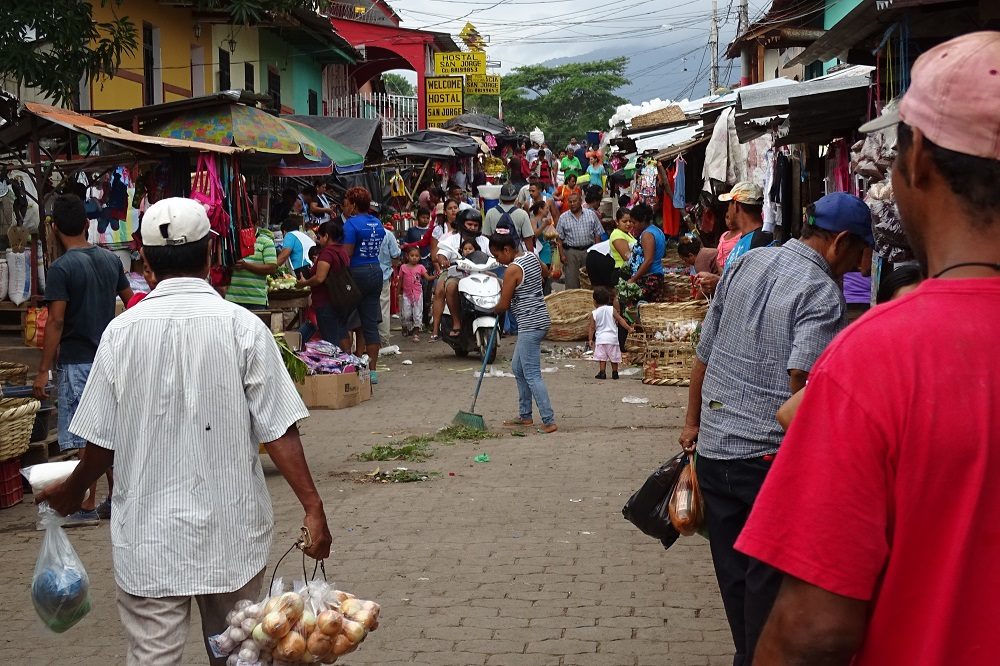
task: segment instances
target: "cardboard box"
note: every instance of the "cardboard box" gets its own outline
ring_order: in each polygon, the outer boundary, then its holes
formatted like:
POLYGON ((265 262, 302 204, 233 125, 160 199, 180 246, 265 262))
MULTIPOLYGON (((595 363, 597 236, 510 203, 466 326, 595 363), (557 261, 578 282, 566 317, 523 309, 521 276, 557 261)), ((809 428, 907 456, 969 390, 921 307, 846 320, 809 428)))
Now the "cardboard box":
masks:
POLYGON ((308 375, 303 384, 297 384, 297 388, 306 406, 311 409, 342 409, 355 406, 372 397, 370 378, 367 372, 362 374, 348 373, 337 375, 308 375))

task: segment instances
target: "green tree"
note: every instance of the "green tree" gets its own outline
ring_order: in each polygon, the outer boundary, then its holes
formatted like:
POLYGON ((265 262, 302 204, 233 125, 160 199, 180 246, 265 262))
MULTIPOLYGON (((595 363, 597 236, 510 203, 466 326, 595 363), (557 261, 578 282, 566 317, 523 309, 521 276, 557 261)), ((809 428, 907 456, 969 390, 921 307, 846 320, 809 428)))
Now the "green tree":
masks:
MULTIPOLYGON (((113 76, 121 65, 123 57, 134 55, 138 47, 137 26, 126 16, 117 16, 111 21, 95 21, 92 10, 93 3, 86 0, 46 0, 39 2, 2 0, 0 4, 0 77, 16 80, 18 85, 37 89, 60 105, 70 106, 75 100, 81 80, 100 80, 113 76)), ((194 0, 195 9, 229 12, 234 24, 247 25, 258 23, 271 15, 284 13, 296 8, 308 9, 316 6, 314 0, 270 0, 266 3, 256 0, 194 0)), ((99 0, 102 7, 110 5, 120 7, 124 0, 99 0)))
MULTIPOLYGON (((502 77, 501 88, 505 123, 526 134, 537 126, 544 131, 548 145, 555 150, 565 145, 572 136, 581 137, 587 130, 606 129, 608 120, 619 105, 625 104, 627 100, 615 94, 616 90, 630 83, 624 74, 628 61, 624 56, 616 59, 553 66, 531 65, 517 68, 509 75, 502 77)), ((489 99, 495 114, 496 98, 484 98, 483 102, 477 98, 472 103, 488 108, 489 99)))
POLYGON ((389 94, 413 97, 416 93, 414 85, 403 76, 396 73, 390 72, 382 74, 382 81, 386 90, 389 94))

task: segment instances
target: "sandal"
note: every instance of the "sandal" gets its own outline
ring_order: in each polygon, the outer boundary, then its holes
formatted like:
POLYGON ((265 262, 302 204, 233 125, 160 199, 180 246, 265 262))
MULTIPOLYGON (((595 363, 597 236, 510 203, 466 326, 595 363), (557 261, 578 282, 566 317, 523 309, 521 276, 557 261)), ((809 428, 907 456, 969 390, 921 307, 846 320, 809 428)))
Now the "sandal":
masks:
POLYGON ((416 343, 421 341, 418 335, 414 334, 413 334, 411 340, 416 343))
POLYGON ((452 329, 448 334, 449 338, 453 338, 452 339, 460 337, 461 333, 461 329, 452 329))
POLYGON ((440 341, 440 336, 438 335, 431 335, 429 339, 428 340, 429 343, 440 341))
POLYGON ((526 420, 519 418, 506 420, 501 424, 505 427, 529 427, 534 425, 531 419, 526 420))

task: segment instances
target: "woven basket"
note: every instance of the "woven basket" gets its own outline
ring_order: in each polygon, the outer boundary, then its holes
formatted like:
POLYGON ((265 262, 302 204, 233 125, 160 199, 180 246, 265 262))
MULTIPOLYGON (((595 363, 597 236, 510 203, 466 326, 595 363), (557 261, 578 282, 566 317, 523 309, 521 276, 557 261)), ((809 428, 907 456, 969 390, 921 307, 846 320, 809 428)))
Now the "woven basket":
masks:
POLYGON ((707 313, 708 307, 708 301, 688 301, 673 303, 642 303, 639 308, 639 320, 644 331, 654 333, 659 330, 663 330, 669 322, 687 321, 691 320, 702 321, 707 313))
POLYGON ((643 384, 666 386, 688 386, 696 354, 694 344, 690 342, 669 343, 654 341, 647 342, 645 359, 643 365, 643 384))
POLYGON ((686 265, 680 257, 677 246, 670 246, 666 248, 662 263, 664 267, 677 268, 686 268, 686 265))
POLYGON ((633 359, 639 360, 644 359, 647 345, 652 336, 646 334, 643 326, 635 326, 633 332, 629 334, 626 340, 624 351, 630 353, 633 359))
POLYGON ((39 401, 32 398, 2 398, 0 402, 0 462, 20 456, 28 450, 36 412, 40 407, 39 401))
POLYGON ((23 364, 5 361, 0 361, 0 384, 17 384, 22 385, 27 383, 27 378, 28 366, 23 364))
POLYGON ((580 289, 587 290, 592 290, 593 288, 588 274, 586 268, 579 268, 579 279, 580 289))
POLYGON ((585 289, 573 289, 552 293, 544 299, 550 315, 551 323, 546 339, 554 341, 576 341, 587 340, 591 313, 594 308, 592 291, 585 289))
POLYGON ((687 274, 669 273, 665 273, 659 302, 670 303, 677 303, 691 300, 693 293, 691 277, 687 274))

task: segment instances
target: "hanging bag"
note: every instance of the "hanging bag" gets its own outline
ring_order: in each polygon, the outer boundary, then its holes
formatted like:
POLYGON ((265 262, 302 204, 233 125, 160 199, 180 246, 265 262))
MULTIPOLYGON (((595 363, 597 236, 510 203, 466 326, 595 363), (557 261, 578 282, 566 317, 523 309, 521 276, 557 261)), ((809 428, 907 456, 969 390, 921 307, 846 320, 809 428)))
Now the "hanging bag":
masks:
POLYGON ((192 181, 190 198, 204 204, 210 223, 211 229, 224 236, 228 231, 230 223, 230 217, 224 208, 224 190, 218 174, 215 156, 199 154, 196 171, 192 181))
POLYGON ((255 250, 257 230, 253 220, 252 208, 247 190, 246 184, 239 171, 238 163, 233 159, 233 173, 232 196, 235 201, 236 209, 236 226, 238 230, 238 257, 242 259, 254 254, 255 250))
POLYGON ((661 541, 665 548, 670 548, 680 535, 670 521, 668 505, 672 496, 672 491, 684 465, 685 453, 680 452, 651 474, 641 488, 632 495, 622 509, 623 517, 645 534, 661 541))
POLYGON ((704 507, 695 469, 695 456, 688 454, 672 491, 668 509, 671 524, 682 536, 690 536, 694 534, 704 526, 704 507))
POLYGON ((344 316, 348 315, 358 308, 362 299, 361 293, 349 269, 349 260, 346 260, 343 254, 338 252, 337 255, 340 265, 335 268, 332 264, 325 283, 331 305, 335 311, 344 316))

